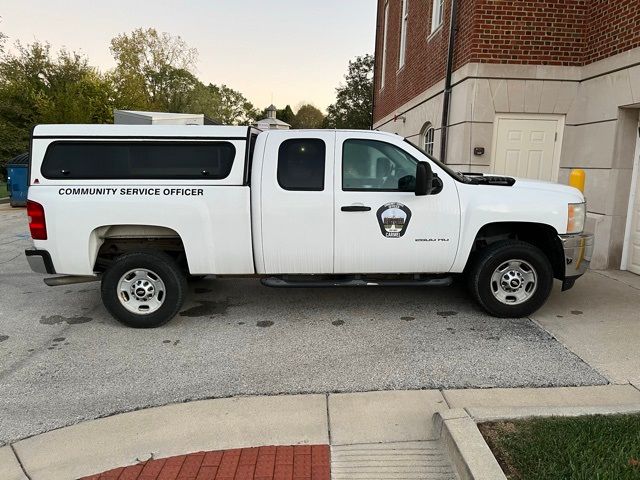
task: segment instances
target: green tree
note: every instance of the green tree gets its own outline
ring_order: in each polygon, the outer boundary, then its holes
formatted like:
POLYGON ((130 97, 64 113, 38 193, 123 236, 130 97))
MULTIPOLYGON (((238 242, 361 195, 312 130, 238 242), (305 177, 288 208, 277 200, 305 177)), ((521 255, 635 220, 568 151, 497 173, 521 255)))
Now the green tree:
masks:
POLYGON ((76 53, 62 51, 51 64, 46 78, 47 88, 44 95, 40 95, 36 101, 36 109, 38 116, 38 123, 110 123, 113 119, 113 86, 109 80, 88 64, 88 59, 76 53))
POLYGON ((0 62, 0 164, 4 164, 14 156, 27 150, 31 128, 38 123, 106 123, 112 121, 113 89, 109 80, 97 70, 89 65, 88 60, 81 55, 63 50, 53 57, 49 44, 36 42, 25 46, 19 43, 15 44, 15 53, 3 55, 0 62))
POLYGON ((116 63, 112 76, 116 91, 119 108, 167 111, 181 111, 189 93, 196 87, 198 81, 193 74, 197 61, 198 54, 196 49, 189 47, 181 37, 159 32, 153 28, 145 29, 139 28, 128 34, 121 34, 111 40, 111 51, 116 63))
POLYGON ((185 112, 197 114, 203 114, 208 117, 219 122, 217 118, 220 107, 220 98, 215 93, 211 84, 207 86, 200 82, 198 83, 189 94, 186 105, 185 112))
POLYGON ((295 127, 293 128, 306 129, 322 128, 325 117, 323 113, 316 107, 310 104, 303 104, 298 110, 295 116, 294 123, 291 125, 295 127))
POLYGON ((239 92, 225 85, 216 85, 210 84, 206 86, 200 82, 192 91, 186 104, 186 110, 192 113, 202 113, 219 123, 226 125, 247 125, 258 117, 258 112, 250 102, 239 92))
POLYGON ((254 106, 239 92, 225 85, 204 84, 194 75, 198 54, 196 49, 190 48, 182 38, 159 32, 152 28, 146 29, 139 28, 128 34, 122 34, 111 40, 111 51, 117 64, 111 75, 116 91, 116 101, 118 108, 192 113, 201 113, 223 124, 249 124, 257 115, 254 106))
POLYGON ((16 155, 27 150, 31 128, 38 123, 112 123, 113 108, 117 108, 202 113, 224 124, 247 124, 258 116, 256 109, 241 93, 225 85, 205 85, 193 74, 198 52, 190 47, 180 38, 151 29, 138 29, 128 34, 121 34, 111 41, 111 50, 116 61, 116 68, 105 75, 90 65, 87 58, 74 52, 63 50, 54 55, 47 43, 36 42, 25 46, 17 42, 13 53, 2 53, 5 36, 0 32, 0 167, 16 155))
POLYGON ((278 119, 292 126, 295 121, 295 114, 292 109, 290 105, 286 105, 284 109, 277 110, 276 114, 278 119))
POLYGON ((217 111, 212 113, 213 118, 219 122, 226 125, 243 125, 251 123, 256 118, 257 112, 253 105, 239 92, 225 85, 210 85, 208 86, 214 97, 218 99, 218 104, 217 111))
POLYGON ((330 128, 370 129, 372 124, 373 92, 373 73, 374 59, 372 55, 360 56, 349 62, 348 72, 345 77, 346 83, 336 88, 336 102, 328 107, 325 127, 330 128))

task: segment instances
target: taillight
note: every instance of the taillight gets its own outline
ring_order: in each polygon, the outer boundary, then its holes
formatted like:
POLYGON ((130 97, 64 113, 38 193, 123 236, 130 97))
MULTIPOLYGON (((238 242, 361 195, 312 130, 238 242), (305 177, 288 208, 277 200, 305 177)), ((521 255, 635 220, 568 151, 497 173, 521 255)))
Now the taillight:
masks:
POLYGON ((34 201, 28 200, 27 203, 27 211, 30 231, 32 239, 37 240, 47 240, 47 233, 44 209, 42 205, 34 201))

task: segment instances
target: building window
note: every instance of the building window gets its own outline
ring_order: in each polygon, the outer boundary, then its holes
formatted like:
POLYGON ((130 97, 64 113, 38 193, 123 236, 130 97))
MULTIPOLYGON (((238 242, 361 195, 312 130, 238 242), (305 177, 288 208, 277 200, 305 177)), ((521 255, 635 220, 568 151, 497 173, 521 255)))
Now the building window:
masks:
POLYGON ((433 0, 432 22, 431 31, 433 32, 439 28, 443 21, 444 11, 444 0, 433 0))
POLYGON ((325 164, 326 154, 326 143, 320 139, 291 139, 283 141, 279 148, 277 175, 278 183, 284 190, 295 191, 324 191, 325 164))
POLYGON ((385 84, 386 72, 387 50, 388 25, 389 9, 389 4, 387 0, 384 9, 384 26, 383 35, 382 56, 381 79, 380 86, 380 90, 384 89, 385 84))
POLYGON ((428 154, 433 155, 434 149, 434 144, 435 130, 431 123, 427 123, 423 128, 420 137, 421 142, 421 146, 428 154))
POLYGON ((400 47, 399 58, 399 70, 405 65, 406 53, 407 36, 408 22, 408 0, 403 0, 402 5, 401 31, 400 47))

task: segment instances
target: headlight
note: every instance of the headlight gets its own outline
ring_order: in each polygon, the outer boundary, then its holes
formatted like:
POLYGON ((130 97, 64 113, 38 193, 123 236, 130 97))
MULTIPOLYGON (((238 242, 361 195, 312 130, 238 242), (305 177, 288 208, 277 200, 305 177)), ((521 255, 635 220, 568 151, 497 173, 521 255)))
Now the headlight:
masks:
POLYGON ((586 214, 586 203, 576 203, 574 204, 568 204, 568 210, 567 233, 572 234, 582 233, 584 229, 586 214))

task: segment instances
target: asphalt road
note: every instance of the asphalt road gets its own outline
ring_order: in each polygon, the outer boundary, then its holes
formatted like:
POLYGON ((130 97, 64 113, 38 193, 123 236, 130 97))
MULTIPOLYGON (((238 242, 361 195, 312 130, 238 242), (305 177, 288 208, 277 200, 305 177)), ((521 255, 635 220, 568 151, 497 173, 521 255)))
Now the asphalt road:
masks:
POLYGON ((30 245, 24 210, 0 206, 0 444, 84 420, 140 408, 195 399, 241 395, 320 392, 341 392, 395 389, 588 385, 605 384, 606 380, 528 319, 508 320, 491 318, 479 311, 460 286, 443 289, 409 288, 345 289, 269 289, 252 280, 205 280, 192 284, 192 294, 179 317, 158 330, 132 330, 117 324, 101 305, 98 283, 53 288, 43 285, 42 276, 30 272, 22 251, 30 245))

